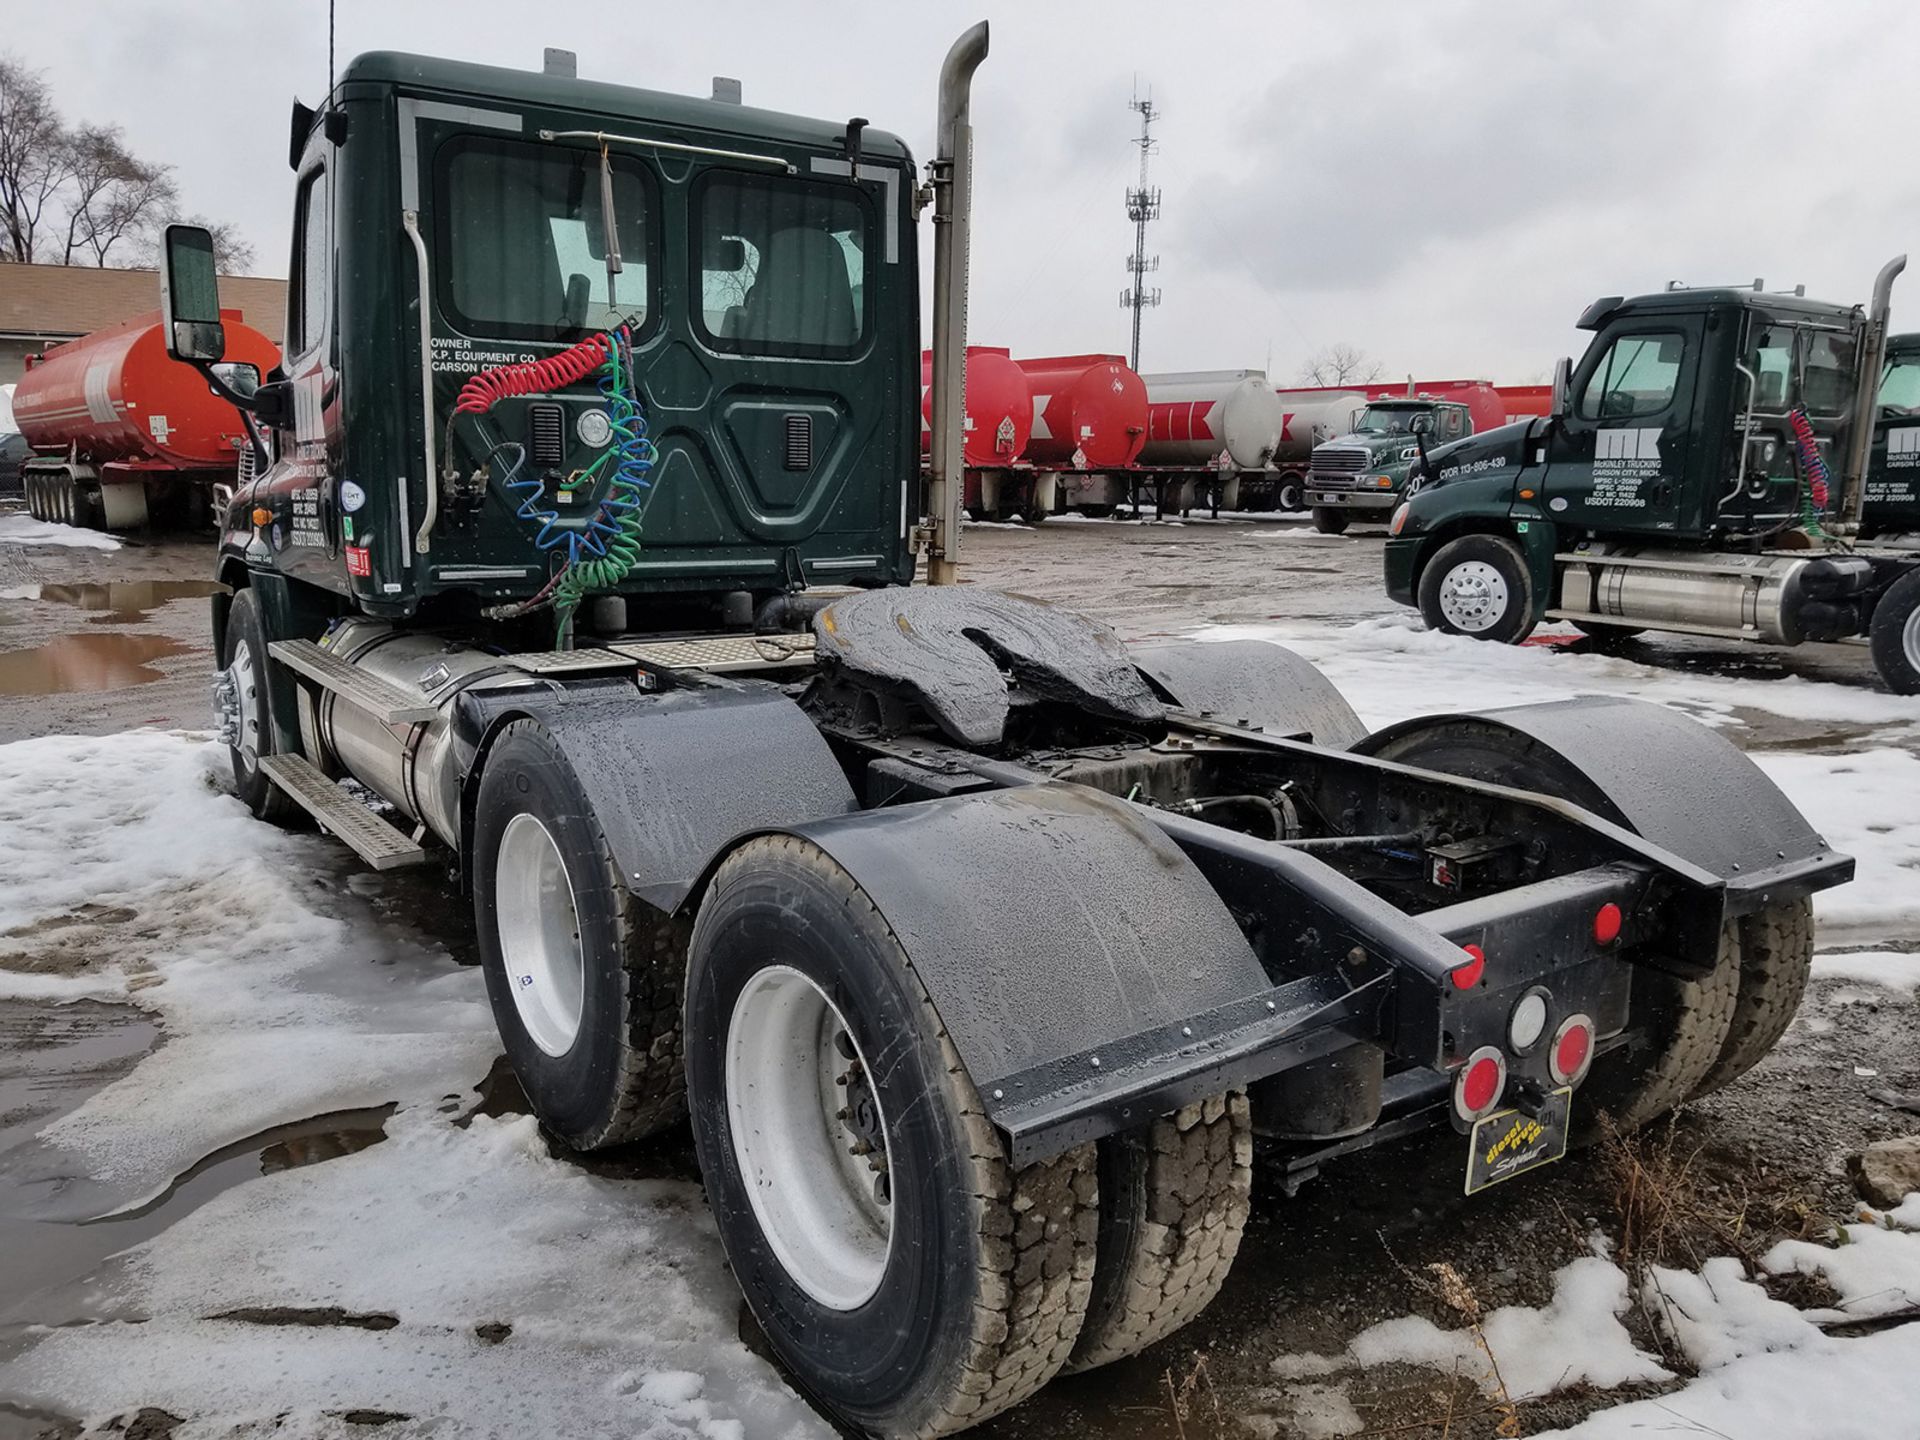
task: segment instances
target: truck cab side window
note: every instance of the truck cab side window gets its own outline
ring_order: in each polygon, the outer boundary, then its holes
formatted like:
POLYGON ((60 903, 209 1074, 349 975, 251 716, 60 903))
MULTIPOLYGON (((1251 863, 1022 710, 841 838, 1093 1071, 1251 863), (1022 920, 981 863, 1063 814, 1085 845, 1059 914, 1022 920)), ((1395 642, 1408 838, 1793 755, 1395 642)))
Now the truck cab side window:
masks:
POLYGON ((288 300, 287 355, 303 355, 326 335, 326 317, 330 285, 331 232, 325 169, 315 170, 301 181, 296 199, 295 261, 288 300))
POLYGON ((1581 419, 1608 421, 1653 416, 1666 410, 1673 400, 1685 351, 1685 337, 1676 332, 1626 334, 1617 337, 1590 375, 1582 390, 1578 413, 1581 419))
POLYGON ((1879 393, 1879 405, 1883 416, 1894 418, 1911 418, 1920 414, 1920 356, 1899 356, 1889 358, 1883 370, 1879 393))
POLYGON ((725 174, 711 179, 699 193, 701 324, 715 348, 762 354, 821 356, 852 353, 865 334, 864 263, 869 222, 863 197, 847 185, 725 174))

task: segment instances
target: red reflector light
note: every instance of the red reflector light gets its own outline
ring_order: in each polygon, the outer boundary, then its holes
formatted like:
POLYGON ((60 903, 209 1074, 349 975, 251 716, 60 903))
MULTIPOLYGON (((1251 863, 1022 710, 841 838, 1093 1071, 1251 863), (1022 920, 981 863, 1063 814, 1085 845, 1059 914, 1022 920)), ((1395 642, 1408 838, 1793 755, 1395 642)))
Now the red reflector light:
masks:
POLYGON ((1470 959, 1454 967, 1450 972, 1451 980, 1456 989, 1468 989, 1479 983, 1485 971, 1486 961, 1485 953, 1478 945, 1468 944, 1461 947, 1470 959))
POLYGON ((1619 936, 1623 926, 1623 915, 1619 906, 1612 902, 1606 902, 1596 911, 1593 922, 1593 933, 1597 942, 1602 945, 1611 945, 1619 936))
POLYGON ((1495 1110, 1503 1094, 1507 1073, 1506 1060, 1497 1047, 1485 1046, 1470 1055, 1456 1078, 1454 1090, 1454 1105, 1460 1118, 1470 1123, 1495 1110))
POLYGON ((1576 1085, 1585 1076, 1593 1058, 1594 1036, 1591 1021, 1585 1015, 1575 1015, 1564 1021, 1555 1034, 1548 1057, 1549 1071, 1557 1085, 1576 1085))

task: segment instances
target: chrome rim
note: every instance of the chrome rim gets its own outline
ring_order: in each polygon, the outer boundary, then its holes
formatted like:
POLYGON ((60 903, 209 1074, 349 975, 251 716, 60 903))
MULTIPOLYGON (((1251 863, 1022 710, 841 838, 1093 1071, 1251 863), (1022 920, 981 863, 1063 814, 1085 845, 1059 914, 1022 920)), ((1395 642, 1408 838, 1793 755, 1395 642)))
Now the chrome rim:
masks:
POLYGON ((790 966, 772 965, 752 976, 734 1004, 725 1054, 725 1084, 734 1152, 760 1230, 788 1276, 816 1302, 832 1310, 852 1311, 879 1290, 891 1245, 890 1152, 885 1118, 860 1051, 840 1011, 816 982, 790 966))
POLYGON ((248 641, 243 638, 236 641, 229 668, 232 674, 238 705, 238 742, 234 747, 247 776, 251 776, 257 767, 260 754, 261 729, 258 717, 260 708, 257 696, 258 678, 248 641))
POLYGON ((543 1053, 556 1057, 566 1054, 578 1038, 583 1007, 585 967, 577 904, 566 867, 547 828, 531 814, 520 813, 507 823, 496 859, 496 903, 501 956, 507 981, 522 1028, 543 1053))
POLYGON ((1920 672, 1920 603, 1907 615, 1903 629, 1903 647, 1905 658, 1909 666, 1920 672))
POLYGON ((1443 576, 1439 588, 1439 605, 1442 615, 1451 626, 1465 633, 1479 633, 1499 623, 1508 606, 1509 594, 1506 582, 1497 569, 1486 562, 1474 560, 1458 563, 1443 576))

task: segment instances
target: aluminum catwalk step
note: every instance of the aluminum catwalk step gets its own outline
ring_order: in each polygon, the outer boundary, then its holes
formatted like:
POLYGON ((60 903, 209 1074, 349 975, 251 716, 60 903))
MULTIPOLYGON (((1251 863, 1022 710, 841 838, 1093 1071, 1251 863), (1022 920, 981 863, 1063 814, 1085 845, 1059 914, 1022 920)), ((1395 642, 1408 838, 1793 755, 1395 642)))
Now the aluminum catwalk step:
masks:
POLYGON ((386 870, 424 862, 428 852, 373 812, 301 756, 280 754, 263 757, 260 764, 267 777, 305 810, 327 831, 343 842, 374 870, 386 870))
POLYGON ((811 664, 814 657, 814 637, 809 633, 779 633, 752 635, 727 635, 610 642, 606 648, 643 664, 662 669, 694 669, 712 672, 765 669, 778 666, 811 664))
POLYGON ((430 721, 438 715, 438 708, 339 658, 309 640, 281 640, 268 643, 269 653, 275 660, 389 725, 430 721))

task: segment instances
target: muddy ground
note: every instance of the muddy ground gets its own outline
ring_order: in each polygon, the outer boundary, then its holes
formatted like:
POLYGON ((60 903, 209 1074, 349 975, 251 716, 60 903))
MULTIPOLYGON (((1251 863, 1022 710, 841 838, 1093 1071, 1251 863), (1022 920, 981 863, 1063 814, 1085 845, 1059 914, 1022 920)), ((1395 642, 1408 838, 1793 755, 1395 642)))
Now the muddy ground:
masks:
MULTIPOLYGON (((1184 1437, 1325 1434, 1273 1378, 1269 1362, 1283 1352, 1332 1352, 1365 1324, 1414 1311, 1454 1325, 1432 1294, 1428 1265, 1449 1262, 1487 1305, 1547 1302, 1555 1270, 1586 1251, 1596 1228, 1618 1237, 1647 1217, 1622 1210, 1624 1153, 1587 1153, 1469 1201, 1461 1198, 1461 1144, 1448 1135, 1335 1163, 1291 1198, 1262 1173, 1246 1243, 1224 1294, 1200 1322, 1145 1356, 1087 1377, 1060 1379, 1034 1401, 976 1433, 986 1437, 1184 1437)), ((1675 1207, 1669 1226, 1627 1258, 1695 1263, 1707 1253, 1758 1252, 1775 1235, 1805 1233, 1852 1208, 1843 1160, 1870 1140, 1920 1129, 1920 1120, 1869 1097, 1869 1090, 1920 1091, 1915 1005, 1849 998, 1818 984, 1808 1016, 1755 1072, 1639 1144, 1635 1159, 1663 1175, 1675 1207)), ((203 540, 151 538, 109 553, 0 545, 0 743, 50 733, 103 733, 142 726, 202 728, 207 722, 209 545, 203 540)), ((1176 525, 1052 523, 1036 528, 970 527, 965 542, 973 582, 1074 604, 1136 639, 1216 623, 1315 618, 1342 625, 1389 608, 1379 590, 1377 538, 1362 531, 1342 541, 1274 538, 1274 521, 1176 525)), ((107 1224, 69 1227, 14 1220, 0 1175, 0 1350, 30 1341, 30 1327, 71 1319, 72 1286, 108 1255, 159 1230, 220 1189, 266 1171, 327 1159, 380 1140, 381 1111, 317 1117, 208 1157, 154 1204, 107 1224)), ((128 1068, 164 1036, 138 1010, 91 1004, 0 1006, 0 1158, 15 1172, 40 1126, 128 1068)), ((1390 1368, 1361 1374, 1347 1392, 1369 1434, 1492 1436, 1500 1419, 1470 1383, 1390 1368)), ((1639 656, 1758 681, 1785 674, 1872 684, 1864 652, 1837 649, 1781 654, 1664 638, 1638 647, 1639 656)), ((355 879, 391 919, 463 950, 467 916, 452 887, 415 875, 355 879)), ((1848 728, 1752 714, 1742 744, 1842 749, 1848 728)), ((587 1161, 598 1174, 694 1175, 690 1145, 679 1135, 639 1153, 587 1161)), ((1542 1431, 1639 1392, 1567 1393, 1521 1407, 1521 1433, 1542 1431)), ((70 1421, 11 1408, 0 1394, 0 1437, 76 1433, 70 1421)), ((472 1102, 498 1114, 519 1108, 513 1081, 500 1071, 472 1102)), ((1920 949, 1920 935, 1880 935, 1874 948, 1920 949)), ((148 1434, 170 1434, 169 1417, 148 1418, 148 1434)), ((1659 1341, 1636 1319, 1640 1343, 1658 1353, 1659 1341)))

